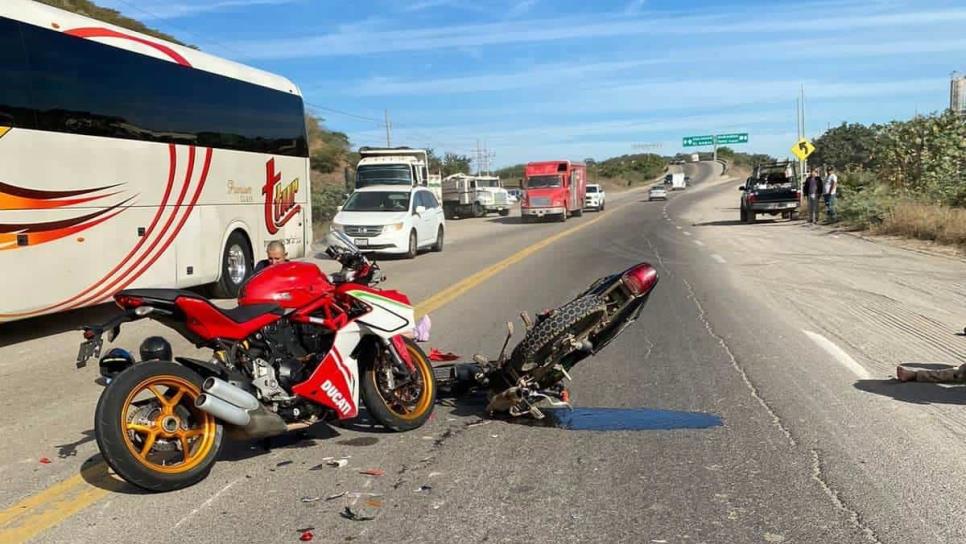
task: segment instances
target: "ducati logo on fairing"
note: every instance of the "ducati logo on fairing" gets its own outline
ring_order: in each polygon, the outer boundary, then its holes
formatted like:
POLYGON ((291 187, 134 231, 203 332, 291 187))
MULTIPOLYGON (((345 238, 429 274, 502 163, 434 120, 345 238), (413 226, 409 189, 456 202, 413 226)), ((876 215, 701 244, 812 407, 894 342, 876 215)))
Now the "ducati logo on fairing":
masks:
POLYGON ((328 380, 323 382, 321 387, 323 391, 329 397, 342 413, 348 415, 351 411, 351 405, 337 388, 328 380))
POLYGON ((295 201, 299 188, 299 178, 295 178, 285 187, 280 187, 281 173, 276 171, 274 157, 266 162, 266 181, 262 190, 265 200, 265 222, 269 234, 274 234, 300 211, 300 205, 295 201))

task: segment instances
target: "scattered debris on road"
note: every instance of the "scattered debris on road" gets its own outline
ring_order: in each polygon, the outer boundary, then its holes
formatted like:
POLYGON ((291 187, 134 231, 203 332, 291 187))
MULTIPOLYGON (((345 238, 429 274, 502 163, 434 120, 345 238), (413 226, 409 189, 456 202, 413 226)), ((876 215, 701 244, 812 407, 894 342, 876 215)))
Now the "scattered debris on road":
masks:
POLYGON ((329 501, 346 496, 347 492, 343 491, 343 492, 325 497, 325 501, 329 501))
POLYGON ((383 469, 375 468, 369 468, 371 469, 366 469, 359 472, 360 474, 373 476, 378 477, 382 476, 386 473, 383 469))
POLYGON ((313 497, 307 496, 301 498, 301 502, 304 503, 310 503, 315 502, 320 500, 322 498, 319 496, 315 496, 313 497))
POLYGON ((304 542, 313 540, 314 536, 312 532, 310 531, 305 531, 300 534, 299 540, 304 542))
POLYGON ((450 352, 442 352, 436 348, 431 348, 429 355, 429 360, 439 362, 452 361, 460 359, 460 356, 454 353, 450 352))
POLYGON ((276 467, 280 467, 289 465, 293 464, 293 461, 289 460, 284 460, 286 461, 282 461, 276 464, 276 467))
POLYGON ((328 465, 333 467, 340 468, 344 467, 348 465, 348 459, 343 458, 341 459, 327 461, 328 465))
POLYGON ((422 485, 420 486, 414 490, 414 492, 419 493, 423 493, 428 492, 432 490, 432 486, 428 485, 422 485))
POLYGON ((41 457, 38 461, 42 464, 51 464, 52 462, 49 458, 45 457, 41 457))

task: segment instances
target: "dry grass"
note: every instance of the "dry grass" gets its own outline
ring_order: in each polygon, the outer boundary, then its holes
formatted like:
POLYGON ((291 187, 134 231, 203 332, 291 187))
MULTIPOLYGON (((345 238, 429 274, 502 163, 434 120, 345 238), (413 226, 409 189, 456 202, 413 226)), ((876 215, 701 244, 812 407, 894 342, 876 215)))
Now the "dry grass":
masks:
POLYGON ((908 202, 899 202, 886 216, 882 223, 874 228, 875 233, 897 235, 966 247, 966 209, 908 202))

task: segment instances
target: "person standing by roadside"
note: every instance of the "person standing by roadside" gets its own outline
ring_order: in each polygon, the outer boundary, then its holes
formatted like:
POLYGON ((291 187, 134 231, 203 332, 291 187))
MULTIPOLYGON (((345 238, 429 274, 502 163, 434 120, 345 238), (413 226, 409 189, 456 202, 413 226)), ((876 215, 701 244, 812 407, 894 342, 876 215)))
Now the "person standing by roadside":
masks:
POLYGON ((837 214, 835 209, 837 188, 837 176, 833 167, 829 165, 826 169, 826 175, 824 183, 823 193, 825 202, 826 212, 826 221, 830 223, 837 221, 837 214))
POLYGON ((819 169, 815 167, 805 181, 804 188, 808 204, 808 222, 814 224, 818 222, 819 209, 818 202, 818 198, 823 186, 822 180, 819 174, 819 169))

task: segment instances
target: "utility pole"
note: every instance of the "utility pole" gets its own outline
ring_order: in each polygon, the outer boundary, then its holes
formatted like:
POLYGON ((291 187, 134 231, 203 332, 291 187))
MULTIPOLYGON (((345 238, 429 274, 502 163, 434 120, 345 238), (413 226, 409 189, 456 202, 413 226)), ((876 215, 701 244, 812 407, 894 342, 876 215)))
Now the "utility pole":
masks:
POLYGON ((475 161, 476 165, 476 174, 479 175, 481 174, 482 162, 482 154, 480 144, 480 140, 477 138, 476 145, 475 161))
MULTIPOLYGON (((801 102, 801 128, 802 138, 807 138, 806 121, 806 104, 804 92, 804 84, 801 84, 801 94, 800 98, 801 102)), ((803 180, 808 167, 808 161, 807 157, 802 162, 802 172, 803 180)))
POLYGON ((384 110, 385 120, 386 138, 386 142, 387 147, 391 147, 391 123, 388 111, 388 109, 384 110))

